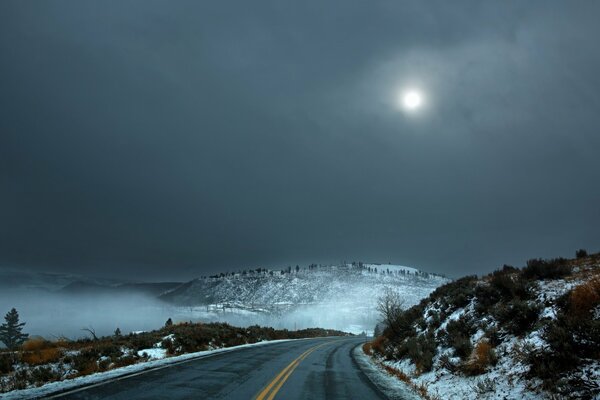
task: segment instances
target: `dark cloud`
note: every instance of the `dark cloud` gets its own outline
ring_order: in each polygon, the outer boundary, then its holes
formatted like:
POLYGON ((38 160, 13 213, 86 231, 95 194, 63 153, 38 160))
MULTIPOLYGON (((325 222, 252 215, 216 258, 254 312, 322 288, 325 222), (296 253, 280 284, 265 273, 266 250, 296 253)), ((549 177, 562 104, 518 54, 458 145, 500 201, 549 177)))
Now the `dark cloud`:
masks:
POLYGON ((359 259, 410 264, 454 276, 487 271, 505 262, 520 264, 528 257, 568 255, 581 246, 599 251, 600 197, 600 135, 600 52, 597 47, 599 5, 595 2, 362 2, 206 2, 122 1, 108 2, 36 2, 4 1, 0 7, 0 264, 151 278, 186 277, 226 269, 359 259), (427 108, 419 115, 407 116, 394 105, 398 91, 407 85, 418 85, 427 92, 427 108))

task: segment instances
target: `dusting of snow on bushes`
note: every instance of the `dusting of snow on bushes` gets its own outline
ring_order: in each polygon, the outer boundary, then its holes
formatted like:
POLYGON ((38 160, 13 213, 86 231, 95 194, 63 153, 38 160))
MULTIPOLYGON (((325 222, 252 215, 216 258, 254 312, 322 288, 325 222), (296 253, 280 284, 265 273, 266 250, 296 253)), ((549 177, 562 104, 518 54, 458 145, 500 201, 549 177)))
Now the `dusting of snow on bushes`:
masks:
MULTIPOLYGON (((388 333, 371 344, 379 348, 369 357, 381 375, 391 376, 389 370, 398 371, 397 375, 409 380, 412 388, 426 388, 425 399, 481 399, 600 398, 600 362, 597 354, 578 354, 579 361, 563 371, 559 364, 558 377, 544 363, 562 356, 562 346, 547 341, 549 329, 563 329, 569 339, 597 349, 597 338, 592 340, 596 347, 587 339, 578 339, 578 334, 570 332, 565 318, 569 318, 569 304, 574 289, 600 278, 600 262, 579 266, 566 276, 557 278, 524 277, 520 270, 512 268, 481 278, 468 277, 459 285, 444 287, 406 314, 414 332, 398 336, 388 333), (479 359, 478 349, 491 349, 489 360, 476 370, 468 368, 479 359), (466 355, 457 356, 457 338, 470 343, 471 349, 466 355), (496 300, 484 298, 487 294, 494 296, 494 289, 512 291, 511 295, 503 294, 496 300), (425 364, 428 343, 433 343, 433 355, 431 364, 425 364), (527 287, 525 294, 518 294, 522 287, 527 287), (511 307, 519 311, 510 315, 511 307), (535 365, 539 370, 531 372, 535 365)), ((597 304, 585 318, 593 324, 598 320, 597 304)), ((590 296, 596 305, 600 294, 597 283, 590 296)))

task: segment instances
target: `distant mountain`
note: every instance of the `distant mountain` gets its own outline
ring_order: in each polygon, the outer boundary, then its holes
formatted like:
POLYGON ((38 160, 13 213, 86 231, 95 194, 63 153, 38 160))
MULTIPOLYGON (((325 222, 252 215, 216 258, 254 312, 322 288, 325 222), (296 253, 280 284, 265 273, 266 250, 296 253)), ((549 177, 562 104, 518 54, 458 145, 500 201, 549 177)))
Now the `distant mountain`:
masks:
POLYGON ((410 305, 424 297, 441 284, 448 282, 448 278, 420 271, 414 268, 396 265, 355 263, 336 266, 312 266, 300 269, 269 270, 261 268, 233 273, 229 273, 196 279, 186 283, 164 294, 159 298, 173 304, 188 306, 219 304, 235 307, 268 309, 282 306, 316 304, 344 303, 349 304, 373 304, 386 288, 391 288, 401 293, 410 305))
POLYGON ((0 268, 0 289, 11 289, 16 290, 29 289, 68 294, 101 294, 124 293, 140 293, 149 295, 153 297, 157 297, 182 285, 182 282, 159 282, 155 283, 137 282, 129 282, 122 280, 97 278, 73 274, 68 274, 50 273, 18 270, 13 268, 0 268))
POLYGON ((182 282, 169 282, 147 283, 121 283, 114 285, 105 285, 94 282, 75 281, 60 289, 60 293, 77 295, 104 294, 108 295, 113 294, 144 294, 153 297, 157 297, 174 289, 182 285, 182 282))
POLYGON ((92 285, 109 286, 124 283, 122 280, 96 278, 72 274, 47 273, 45 272, 27 271, 20 269, 4 267, 0 267, 0 289, 35 289, 49 291, 56 291, 76 282, 79 282, 92 285))

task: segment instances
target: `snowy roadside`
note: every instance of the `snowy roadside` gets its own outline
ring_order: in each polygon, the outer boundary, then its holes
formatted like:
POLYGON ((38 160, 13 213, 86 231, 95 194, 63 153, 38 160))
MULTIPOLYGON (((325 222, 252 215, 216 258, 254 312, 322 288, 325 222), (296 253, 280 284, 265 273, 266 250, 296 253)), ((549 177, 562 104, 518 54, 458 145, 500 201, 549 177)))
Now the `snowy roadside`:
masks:
POLYGON ((378 365, 367 355, 363 352, 362 344, 354 348, 353 352, 353 356, 359 367, 374 385, 391 400, 419 400, 422 398, 418 395, 406 384, 397 378, 387 373, 382 367, 378 365))
POLYGON ((192 353, 149 361, 107 371, 57 382, 52 382, 39 387, 13 391, 0 394, 0 398, 4 400, 33 399, 51 395, 85 386, 103 383, 103 382, 115 379, 121 379, 143 373, 152 370, 162 369, 173 365, 206 357, 222 353, 230 352, 250 347, 254 347, 296 340, 306 340, 304 339, 281 339, 277 340, 266 341, 192 353))

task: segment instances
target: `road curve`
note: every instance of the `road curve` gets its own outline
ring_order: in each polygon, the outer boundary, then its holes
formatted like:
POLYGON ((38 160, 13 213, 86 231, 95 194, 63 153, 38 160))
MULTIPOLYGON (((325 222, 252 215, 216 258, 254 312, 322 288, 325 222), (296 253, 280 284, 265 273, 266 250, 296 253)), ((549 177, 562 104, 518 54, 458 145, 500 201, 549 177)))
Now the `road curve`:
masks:
POLYGON ((266 346, 252 347, 174 365, 161 369, 80 389, 51 397, 59 399, 113 399, 117 400, 154 399, 251 399, 259 400, 293 399, 381 399, 385 398, 361 371, 352 357, 351 352, 364 338, 321 338, 274 343, 266 346))

